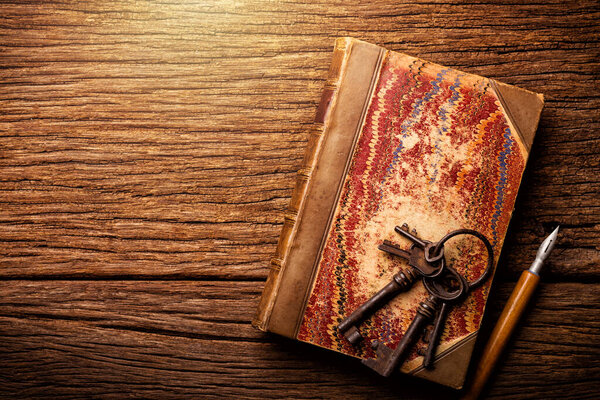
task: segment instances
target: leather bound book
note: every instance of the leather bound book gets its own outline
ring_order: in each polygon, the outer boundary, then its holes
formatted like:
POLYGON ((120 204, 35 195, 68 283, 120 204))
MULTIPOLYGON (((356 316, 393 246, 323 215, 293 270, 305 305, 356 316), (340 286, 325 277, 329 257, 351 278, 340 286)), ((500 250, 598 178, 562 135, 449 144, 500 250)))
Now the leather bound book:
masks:
MULTIPOLYGON (((418 280, 408 292, 401 293, 362 324, 359 329, 365 339, 357 345, 350 344, 336 329, 339 322, 388 283, 400 268, 406 268, 406 262, 377 249, 385 239, 406 248, 410 245, 394 231, 394 227, 405 223, 423 239, 436 241, 452 230, 463 228, 476 229, 488 238, 495 252, 494 268, 498 260, 543 105, 542 95, 475 75, 462 72, 350 38, 341 38, 336 41, 331 65, 293 194, 254 323, 257 328, 359 358, 376 357, 369 344, 375 340, 395 348, 414 316, 418 303, 427 297, 427 292, 418 280)), ((399 369, 403 372, 456 388, 462 387, 491 284, 489 278, 485 284, 470 293, 467 299, 451 308, 437 352, 433 369, 424 369, 419 349, 427 345, 418 342, 399 369)), ((469 278, 477 277, 485 267, 487 254, 484 246, 458 238, 445 246, 447 262, 469 278)), ((369 369, 357 362, 357 368, 369 369)))

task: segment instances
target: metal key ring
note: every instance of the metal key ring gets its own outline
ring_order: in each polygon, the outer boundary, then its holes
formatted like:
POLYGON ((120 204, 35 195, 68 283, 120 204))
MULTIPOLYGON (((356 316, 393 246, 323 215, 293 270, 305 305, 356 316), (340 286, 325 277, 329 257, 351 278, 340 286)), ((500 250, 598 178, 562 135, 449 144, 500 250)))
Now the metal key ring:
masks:
MULTIPOLYGON (((460 235, 469 235, 474 236, 482 241, 484 244, 488 253, 488 260, 487 265, 485 270, 478 279, 471 283, 467 282, 469 291, 478 286, 486 280, 488 276, 491 272, 494 258, 493 253, 493 249, 489 241, 484 235, 477 231, 470 229, 460 229, 451 232, 444 236, 440 241, 436 243, 434 249, 433 247, 434 254, 437 254, 440 248, 443 248, 444 244, 451 238, 460 235)), ((448 265, 447 269, 451 269, 448 265)))
MULTIPOLYGON (((446 267, 446 262, 445 257, 442 257, 440 261, 440 265, 437 271, 432 274, 428 275, 423 275, 423 278, 435 278, 439 276, 445 271, 446 267)), ((426 259, 428 258, 426 257, 425 257, 426 259)))
POLYGON ((429 243, 425 246, 424 251, 425 260, 429 263, 433 263, 437 262, 441 260, 443 263, 444 259, 444 248, 439 249, 437 248, 435 243, 429 243), (432 254, 436 254, 433 257, 432 254))
POLYGON ((440 299, 444 301, 452 301, 457 299, 464 295, 468 291, 469 287, 468 283, 464 277, 460 274, 453 268, 449 266, 445 267, 444 274, 450 273, 453 277, 460 285, 459 289, 453 292, 442 291, 438 285, 438 277, 434 278, 423 277, 422 281, 424 286, 429 293, 440 299))

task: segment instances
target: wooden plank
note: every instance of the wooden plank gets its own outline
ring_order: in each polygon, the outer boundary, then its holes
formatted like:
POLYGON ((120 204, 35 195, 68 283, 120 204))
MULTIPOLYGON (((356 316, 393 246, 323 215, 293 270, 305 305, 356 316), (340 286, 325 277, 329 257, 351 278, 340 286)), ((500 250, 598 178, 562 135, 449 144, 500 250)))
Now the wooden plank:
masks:
POLYGON ((334 36, 351 35, 469 72, 477 73, 544 93, 547 101, 505 251, 509 278, 513 280, 532 258, 539 240, 558 222, 563 225, 559 251, 549 266, 550 279, 596 279, 600 253, 600 180, 599 97, 597 87, 600 65, 599 26, 600 8, 593 2, 518 4, 423 2, 402 4, 378 0, 365 3, 224 1, 211 3, 90 2, 83 4, 52 2, 1 5, 0 134, 2 146, 0 161, 0 276, 16 278, 159 277, 264 280, 279 232, 329 62, 334 36))
MULTIPOLYGON (((359 364, 345 357, 304 344, 257 331, 249 326, 261 287, 252 282, 207 282, 7 281, 0 290, 0 357, 0 394, 7 397, 72 397, 101 396, 121 398, 125 396, 157 397, 200 396, 204 398, 230 397, 235 398, 396 398, 400 392, 408 398, 457 397, 454 391, 407 377, 398 377, 388 381, 366 371, 359 364)), ((596 361, 600 355, 599 338, 600 285, 596 283, 542 283, 534 308, 527 315, 491 388, 490 398, 594 398, 600 394, 595 383, 600 375, 596 361)), ((495 290, 484 325, 488 331, 513 287, 513 283, 503 283, 495 290)))
MULTIPOLYGON (((277 238, 327 69, 334 38, 347 34, 436 62, 546 94, 546 104, 498 272, 499 282, 514 280, 533 258, 539 242, 559 222, 563 227, 559 244, 548 265, 538 300, 521 328, 489 393, 491 398, 598 398, 598 265, 600 261, 600 141, 599 137, 600 6, 592 1, 509 4, 435 1, 397 2, 263 2, 250 0, 203 2, 35 2, 0 5, 0 275, 4 279, 0 292, 0 398, 80 397, 327 398, 423 398, 456 397, 455 392, 404 377, 388 382, 366 372, 347 358, 253 330, 249 325, 277 238), (164 278, 188 281, 149 281, 164 278)), ((484 327, 488 330, 513 286, 502 282, 494 293, 484 327)))

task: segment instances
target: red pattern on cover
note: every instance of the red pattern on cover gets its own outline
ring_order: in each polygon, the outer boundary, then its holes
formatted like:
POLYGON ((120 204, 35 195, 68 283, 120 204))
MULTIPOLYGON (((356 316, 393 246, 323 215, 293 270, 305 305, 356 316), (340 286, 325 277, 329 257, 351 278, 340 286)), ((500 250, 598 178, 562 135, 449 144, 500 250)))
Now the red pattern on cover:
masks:
MULTIPOLYGON (((409 292, 403 294, 362 324, 360 330, 367 340, 360 346, 351 346, 335 329, 337 324, 388 282, 396 271, 407 264, 377 251, 377 245, 386 239, 405 245, 393 231, 393 226, 408 222, 424 239, 437 240, 451 229, 470 228, 480 231, 490 239, 498 256, 502 245, 525 164, 525 158, 486 79, 462 73, 392 52, 384 64, 363 125, 348 173, 345 179, 300 328, 298 339, 357 357, 374 357, 368 342, 376 339, 394 348, 416 313, 416 305, 427 296, 419 281, 409 292)), ((441 350, 479 329, 490 281, 473 292, 465 302, 452 310, 440 345, 441 350)), ((485 267, 485 249, 475 241, 457 239, 448 244, 448 262, 472 279, 485 267)), ((414 350, 408 360, 414 360, 417 356, 414 350)))

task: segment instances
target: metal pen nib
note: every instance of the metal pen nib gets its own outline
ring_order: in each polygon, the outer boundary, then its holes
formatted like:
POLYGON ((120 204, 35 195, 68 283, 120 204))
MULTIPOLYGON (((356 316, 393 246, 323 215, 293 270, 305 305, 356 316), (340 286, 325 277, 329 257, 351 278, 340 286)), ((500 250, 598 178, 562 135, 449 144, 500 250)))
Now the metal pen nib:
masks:
POLYGON ((542 243, 537 252, 536 257, 529 270, 531 272, 538 275, 546 259, 554 247, 556 243, 559 230, 558 226, 542 243))

